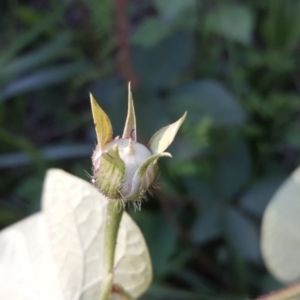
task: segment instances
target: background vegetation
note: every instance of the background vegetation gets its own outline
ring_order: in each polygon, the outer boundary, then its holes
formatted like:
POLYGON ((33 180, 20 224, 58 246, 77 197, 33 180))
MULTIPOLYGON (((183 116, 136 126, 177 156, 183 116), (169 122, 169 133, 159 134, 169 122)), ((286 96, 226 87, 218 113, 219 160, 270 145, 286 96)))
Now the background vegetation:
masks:
POLYGON ((300 41, 300 1, 286 0, 105 0, 60 1, 42 0, 0 0, 0 229, 38 210, 43 179, 46 169, 52 167, 62 168, 87 180, 91 167, 90 156, 96 143, 88 95, 90 90, 113 121, 115 135, 120 134, 125 120, 127 100, 127 81, 132 82, 137 115, 139 141, 146 143, 155 131, 180 117, 186 109, 190 114, 171 150, 173 160, 161 160, 160 189, 144 204, 141 212, 129 211, 144 233, 152 256, 155 275, 153 284, 143 299, 241 299, 252 298, 279 287, 279 283, 269 275, 263 264, 259 246, 261 216, 271 196, 288 174, 299 164, 300 152, 300 77, 298 56, 300 41))

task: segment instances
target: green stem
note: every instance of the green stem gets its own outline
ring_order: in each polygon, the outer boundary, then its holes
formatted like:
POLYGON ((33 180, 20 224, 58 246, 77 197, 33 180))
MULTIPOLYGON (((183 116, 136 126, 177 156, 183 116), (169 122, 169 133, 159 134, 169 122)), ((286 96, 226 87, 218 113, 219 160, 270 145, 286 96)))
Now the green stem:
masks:
POLYGON ((103 286, 100 297, 100 300, 107 300, 111 294, 113 283, 113 274, 115 251, 116 245, 119 226, 124 210, 123 205, 117 206, 117 201, 109 200, 107 207, 107 211, 105 231, 104 246, 104 269, 106 276, 104 280, 103 286))

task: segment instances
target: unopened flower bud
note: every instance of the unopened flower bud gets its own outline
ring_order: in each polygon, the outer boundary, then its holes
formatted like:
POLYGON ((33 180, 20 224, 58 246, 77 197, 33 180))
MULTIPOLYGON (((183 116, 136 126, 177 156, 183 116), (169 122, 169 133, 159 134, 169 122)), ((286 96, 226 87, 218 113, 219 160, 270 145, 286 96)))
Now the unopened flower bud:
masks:
POLYGON ((140 201, 143 197, 157 176, 158 170, 157 162, 160 157, 172 155, 164 151, 172 142, 178 130, 186 117, 186 113, 176 122, 168 126, 163 128, 153 135, 147 147, 141 144, 136 141, 136 120, 131 92, 129 84, 128 101, 128 112, 125 126, 123 134, 121 138, 112 139, 112 127, 109 119, 102 109, 101 109, 91 94, 91 100, 92 110, 97 136, 98 144, 92 156, 93 168, 93 183, 104 195, 113 200, 121 199, 125 201, 140 201))

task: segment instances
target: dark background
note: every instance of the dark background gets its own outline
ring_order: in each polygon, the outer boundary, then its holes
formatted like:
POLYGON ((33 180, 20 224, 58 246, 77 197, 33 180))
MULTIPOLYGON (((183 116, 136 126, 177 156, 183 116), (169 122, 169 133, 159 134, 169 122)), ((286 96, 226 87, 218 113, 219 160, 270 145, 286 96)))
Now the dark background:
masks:
POLYGON ((299 164, 300 144, 300 82, 299 63, 300 29, 300 1, 284 0, 235 0, 87 0, 83 1, 19 0, 0 0, 0 229, 38 211, 43 178, 47 168, 58 167, 87 180, 91 169, 90 157, 96 142, 88 95, 91 91, 112 120, 115 135, 121 134, 126 115, 128 81, 132 82, 138 125, 138 140, 145 144, 155 131, 179 118, 186 109, 189 113, 186 121, 170 150, 173 159, 161 159, 160 189, 144 204, 141 212, 129 211, 144 233, 152 256, 155 277, 151 287, 142 299, 241 299, 252 298, 281 286, 267 273, 262 260, 259 242, 261 217, 268 201, 283 180, 299 164))

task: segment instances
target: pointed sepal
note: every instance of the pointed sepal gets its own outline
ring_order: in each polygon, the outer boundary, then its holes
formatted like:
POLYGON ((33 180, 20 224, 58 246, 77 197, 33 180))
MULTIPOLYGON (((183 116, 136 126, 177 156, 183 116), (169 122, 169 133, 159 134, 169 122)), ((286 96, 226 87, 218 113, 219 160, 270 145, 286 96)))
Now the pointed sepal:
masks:
POLYGON ((98 144, 101 150, 102 150, 104 145, 112 140, 112 138, 113 132, 111 123, 109 118, 108 117, 98 104, 97 102, 91 93, 90 94, 90 98, 93 117, 96 132, 98 144))
POLYGON ((150 140, 148 146, 152 153, 155 154, 157 153, 161 153, 167 149, 168 147, 173 141, 180 127, 186 118, 187 112, 185 112, 183 116, 176 122, 161 129, 154 134, 150 140))
POLYGON ((156 164, 157 160, 161 157, 172 157, 171 153, 163 152, 162 153, 158 153, 153 155, 147 159, 144 163, 140 165, 135 174, 133 178, 132 183, 131 190, 127 198, 133 201, 137 201, 141 200, 144 196, 149 187, 152 183, 157 174, 158 169, 156 168, 156 164), (149 170, 149 168, 152 163, 152 170, 149 170))
POLYGON ((124 130, 122 138, 125 139, 130 139, 130 138, 134 141, 138 140, 137 139, 136 122, 136 120, 134 106, 131 90, 131 85, 129 81, 128 88, 128 109, 126 121, 124 130))
POLYGON ((96 175, 97 181, 95 182, 95 186, 98 187, 101 192, 110 199, 116 199, 120 198, 120 191, 124 177, 125 173, 125 164, 121 158, 120 158, 118 145, 117 144, 111 148, 108 152, 104 152, 102 155, 99 169, 97 170, 96 175))

